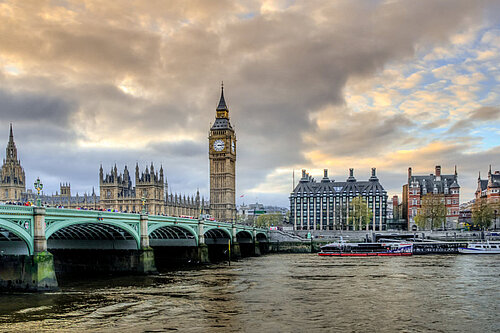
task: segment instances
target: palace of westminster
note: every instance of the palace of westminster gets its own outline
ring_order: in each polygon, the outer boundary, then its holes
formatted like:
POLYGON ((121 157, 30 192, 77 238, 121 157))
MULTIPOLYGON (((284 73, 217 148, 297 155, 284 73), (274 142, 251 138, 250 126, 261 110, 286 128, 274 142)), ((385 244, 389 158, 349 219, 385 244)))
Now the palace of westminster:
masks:
MULTIPOLYGON (((53 195, 40 195, 41 202, 45 205, 58 207, 100 210, 113 210, 132 213, 140 212, 143 208, 143 202, 147 212, 154 215, 187 216, 197 217, 201 214, 211 214, 216 220, 232 222, 236 220, 235 189, 236 137, 229 120, 229 111, 224 98, 224 91, 222 86, 221 96, 216 112, 216 119, 210 130, 209 141, 210 176, 210 202, 200 197, 199 190, 193 195, 168 194, 168 183, 162 166, 157 171, 152 163, 141 172, 137 163, 133 183, 127 165, 120 174, 116 165, 108 173, 104 173, 102 164, 99 171, 99 196, 93 189, 91 194, 78 195, 72 196, 69 183, 60 184, 60 191, 53 195)), ((11 124, 9 139, 6 150, 6 157, 1 168, 0 191, 0 202, 35 202, 37 195, 33 190, 27 189, 25 173, 18 157, 11 124)))

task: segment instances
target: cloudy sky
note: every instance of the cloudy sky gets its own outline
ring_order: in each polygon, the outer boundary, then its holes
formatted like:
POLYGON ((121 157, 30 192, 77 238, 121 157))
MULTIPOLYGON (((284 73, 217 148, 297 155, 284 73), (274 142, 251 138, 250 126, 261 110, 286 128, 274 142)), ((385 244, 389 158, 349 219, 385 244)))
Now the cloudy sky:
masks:
POLYGON ((172 192, 208 194, 208 131, 213 121, 223 79, 232 123, 238 137, 237 202, 261 202, 286 206, 292 185, 292 170, 307 169, 319 177, 325 167, 336 180, 344 181, 351 166, 358 180, 367 180, 370 168, 376 166, 379 178, 390 194, 400 194, 409 165, 418 174, 432 173, 437 163, 449 174, 457 164, 463 202, 472 198, 479 170, 485 175, 489 164, 500 170, 500 3, 496 1, 265 1, 204 0, 150 1, 0 0, 0 136, 7 145, 9 123, 13 123, 16 143, 29 186, 39 175, 48 193, 57 191, 60 182, 71 182, 73 193, 89 191, 98 185, 99 163, 108 170, 113 166, 163 164, 172 192))

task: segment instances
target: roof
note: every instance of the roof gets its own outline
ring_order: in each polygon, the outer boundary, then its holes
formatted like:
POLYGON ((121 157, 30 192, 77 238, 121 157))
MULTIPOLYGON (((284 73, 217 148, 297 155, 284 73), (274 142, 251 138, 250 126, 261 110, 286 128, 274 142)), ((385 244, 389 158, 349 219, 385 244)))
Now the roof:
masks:
POLYGON ((372 193, 386 194, 386 192, 378 180, 360 181, 352 180, 351 176, 346 182, 338 182, 334 181, 326 182, 324 177, 320 183, 309 177, 305 177, 300 180, 291 195, 296 195, 309 193, 310 194, 351 194, 355 196, 365 193, 372 193))
POLYGON ((214 123, 211 128, 212 130, 217 129, 232 129, 232 127, 228 119, 224 118, 216 118, 215 122, 214 123))
POLYGON ((491 174, 491 183, 490 187, 500 187, 500 174, 499 174, 495 172, 495 174, 491 174))
POLYGON ((445 188, 461 188, 458 184, 456 175, 442 175, 438 177, 432 174, 424 176, 411 176, 410 181, 410 187, 412 182, 417 182, 423 193, 424 187, 427 193, 433 193, 435 188, 437 188, 438 193, 443 194, 445 188))
POLYGON ((228 111, 228 108, 225 101, 224 94, 224 88, 222 87, 221 91, 221 95, 219 103, 217 108, 216 111, 228 111))

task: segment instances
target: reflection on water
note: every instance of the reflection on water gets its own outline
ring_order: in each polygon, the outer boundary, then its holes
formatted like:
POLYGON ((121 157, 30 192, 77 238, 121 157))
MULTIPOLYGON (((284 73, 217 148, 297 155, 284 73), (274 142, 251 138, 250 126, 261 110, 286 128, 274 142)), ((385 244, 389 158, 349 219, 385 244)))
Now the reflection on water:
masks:
POLYGON ((157 332, 175 330, 186 332, 223 332, 230 331, 263 332, 346 331, 350 332, 371 331, 396 331, 491 332, 500 331, 500 287, 500 256, 430 256, 358 258, 326 258, 311 254, 285 254, 250 258, 234 263, 229 267, 223 264, 188 270, 166 272, 159 276, 107 278, 63 281, 61 292, 40 294, 0 294, 0 331, 85 331, 157 332))

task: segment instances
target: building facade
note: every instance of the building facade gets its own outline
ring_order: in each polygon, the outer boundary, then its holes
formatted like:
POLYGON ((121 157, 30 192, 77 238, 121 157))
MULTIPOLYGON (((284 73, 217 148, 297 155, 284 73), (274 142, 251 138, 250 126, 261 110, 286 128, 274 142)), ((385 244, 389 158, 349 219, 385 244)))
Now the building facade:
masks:
POLYGON ((216 119, 210 130, 209 137, 210 187, 210 214, 217 220, 227 222, 236 222, 235 190, 236 172, 236 139, 235 132, 230 123, 229 116, 229 111, 224 98, 224 91, 222 86, 221 97, 216 112, 216 119))
MULTIPOLYGON (((143 201, 147 213, 151 214, 175 216, 190 216, 198 218, 200 214, 208 214, 208 207, 209 203, 200 197, 199 191, 194 195, 189 196, 172 193, 168 194, 168 184, 162 167, 156 172, 153 164, 140 173, 138 163, 135 170, 135 179, 133 183, 126 165, 122 174, 118 172, 116 165, 112 168, 110 172, 105 174, 101 165, 99 172, 99 196, 94 190, 90 193, 72 195, 70 183, 61 183, 59 192, 49 195, 42 192, 39 197, 42 205, 77 209, 111 210, 134 213, 142 212, 142 205, 143 201)), ((35 203, 39 195, 31 189, 26 189, 25 173, 17 156, 17 149, 15 144, 11 124, 9 140, 7 145, 6 154, 1 171, 0 202, 35 203)))
POLYGON ((494 204, 500 203, 500 171, 496 171, 492 174, 491 165, 490 165, 488 173, 488 179, 482 180, 479 172, 478 181, 478 185, 475 194, 475 200, 486 199, 487 203, 494 204))
POLYGON ((294 230, 385 230, 386 224, 387 194, 376 175, 376 170, 372 167, 372 174, 368 181, 356 181, 353 168, 349 170, 349 176, 345 182, 337 182, 328 178, 328 170, 324 169, 324 176, 319 183, 302 169, 302 177, 290 196, 290 221, 294 226, 294 230), (358 225, 352 218, 356 213, 352 200, 359 196, 363 198, 371 214, 371 221, 364 226, 358 225))
POLYGON ((6 149, 6 157, 3 161, 3 164, 1 170, 0 193, 0 201, 6 202, 13 201, 19 201, 22 195, 26 190, 25 173, 18 158, 16 145, 15 145, 12 126, 12 123, 10 126, 10 131, 9 140, 6 149))
POLYGON ((168 184, 164 175, 164 171, 161 165, 159 171, 155 171, 154 165, 152 162, 150 167, 146 167, 144 171, 140 173, 138 164, 136 164, 134 181, 133 183, 127 166, 125 166, 123 172, 118 173, 116 165, 111 169, 110 173, 105 174, 101 165, 99 175, 100 197, 99 207, 103 209, 113 209, 118 211, 138 213, 142 211, 142 205, 144 200, 144 209, 150 214, 158 215, 181 216, 190 216, 198 218, 200 214, 204 214, 208 213, 204 198, 200 198, 199 190, 195 195, 189 196, 177 194, 168 194, 168 184))
POLYGON ((403 211, 407 214, 408 230, 417 230, 415 219, 421 206, 423 196, 428 195, 439 196, 444 203, 447 211, 446 216, 446 221, 442 228, 447 229, 454 229, 458 227, 459 209, 459 203, 460 187, 458 183, 458 176, 456 168, 454 174, 447 175, 441 174, 441 166, 435 166, 435 174, 423 175, 412 175, 412 167, 408 168, 408 183, 403 186, 403 211))

